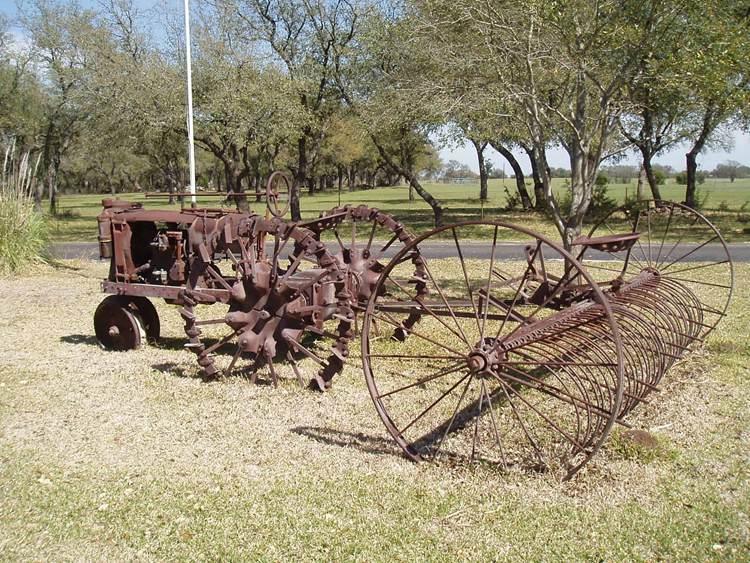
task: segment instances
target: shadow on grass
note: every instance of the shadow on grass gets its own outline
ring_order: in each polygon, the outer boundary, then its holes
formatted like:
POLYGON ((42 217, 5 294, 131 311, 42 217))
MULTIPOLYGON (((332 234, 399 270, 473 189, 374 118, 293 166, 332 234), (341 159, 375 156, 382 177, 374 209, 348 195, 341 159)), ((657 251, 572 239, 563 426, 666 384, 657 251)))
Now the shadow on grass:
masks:
MULTIPOLYGON (((91 334, 86 335, 80 334, 72 334, 60 337, 61 342, 69 344, 84 344, 97 347, 101 347, 95 335, 91 334)), ((170 337, 161 337, 156 344, 148 344, 148 345, 158 349, 175 350, 183 350, 184 348, 185 339, 170 337)))
POLYGON ((354 448, 369 453, 391 455, 401 457, 401 451, 392 439, 368 435, 360 432, 347 432, 319 426, 299 426, 291 429, 291 432, 318 442, 330 445, 349 448, 354 448))
POLYGON ((75 334, 71 335, 62 336, 60 339, 61 342, 71 344, 85 344, 93 346, 99 347, 97 338, 93 335, 88 335, 75 334))

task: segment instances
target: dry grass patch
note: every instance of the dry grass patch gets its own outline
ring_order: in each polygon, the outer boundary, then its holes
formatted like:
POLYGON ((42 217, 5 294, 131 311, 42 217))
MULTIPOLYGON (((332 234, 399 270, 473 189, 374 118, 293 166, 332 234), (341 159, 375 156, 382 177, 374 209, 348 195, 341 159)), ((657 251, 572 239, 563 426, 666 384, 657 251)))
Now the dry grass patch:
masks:
POLYGON ((664 392, 635 412, 631 422, 652 431, 667 453, 651 457, 624 455, 613 440, 573 481, 562 486, 543 474, 503 475, 489 468, 452 468, 407 462, 387 435, 374 410, 362 378, 358 350, 330 393, 320 394, 299 390, 291 378, 277 389, 236 380, 207 384, 197 378, 193 355, 182 349, 183 333, 177 310, 158 303, 165 339, 163 345, 125 353, 104 352, 95 343, 91 316, 100 298, 97 285, 107 270, 102 264, 72 263, 65 269, 41 269, 26 277, 0 279, 0 508, 0 553, 7 559, 358 559, 362 560, 453 559, 747 559, 750 513, 747 349, 738 345, 749 333, 750 267, 738 267, 738 294, 726 323, 711 337, 707 349, 678 364, 664 379, 664 392))

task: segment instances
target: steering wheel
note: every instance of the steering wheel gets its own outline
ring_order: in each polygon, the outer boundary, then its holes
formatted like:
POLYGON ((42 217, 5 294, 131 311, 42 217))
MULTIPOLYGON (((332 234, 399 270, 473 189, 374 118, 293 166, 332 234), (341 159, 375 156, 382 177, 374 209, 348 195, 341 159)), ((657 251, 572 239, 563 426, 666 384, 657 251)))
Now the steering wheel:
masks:
POLYGON ((291 181, 288 175, 282 171, 274 171, 268 179, 266 190, 266 205, 271 214, 278 218, 282 218, 287 212, 289 208, 289 195, 291 191, 291 181))

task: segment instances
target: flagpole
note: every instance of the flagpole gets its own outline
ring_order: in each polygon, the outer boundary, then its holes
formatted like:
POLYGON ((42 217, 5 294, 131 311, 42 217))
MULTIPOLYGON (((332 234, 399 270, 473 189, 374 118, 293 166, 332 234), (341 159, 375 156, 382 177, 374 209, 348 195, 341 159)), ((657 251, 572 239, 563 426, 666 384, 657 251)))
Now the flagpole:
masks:
POLYGON ((189 161, 191 202, 194 206, 196 202, 195 160, 194 149, 193 112, 192 91, 191 46, 189 4, 189 0, 184 0, 185 45, 186 53, 187 89, 187 115, 188 137, 189 161))

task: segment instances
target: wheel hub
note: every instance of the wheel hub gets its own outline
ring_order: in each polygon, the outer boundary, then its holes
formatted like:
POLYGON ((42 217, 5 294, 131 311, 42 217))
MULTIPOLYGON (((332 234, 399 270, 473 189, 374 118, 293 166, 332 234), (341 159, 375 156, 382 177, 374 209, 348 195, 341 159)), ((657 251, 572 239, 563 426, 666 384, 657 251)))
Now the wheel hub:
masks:
POLYGON ((469 354, 467 358, 467 365, 471 372, 476 373, 480 372, 486 369, 489 364, 488 359, 484 352, 480 351, 476 351, 469 354))

